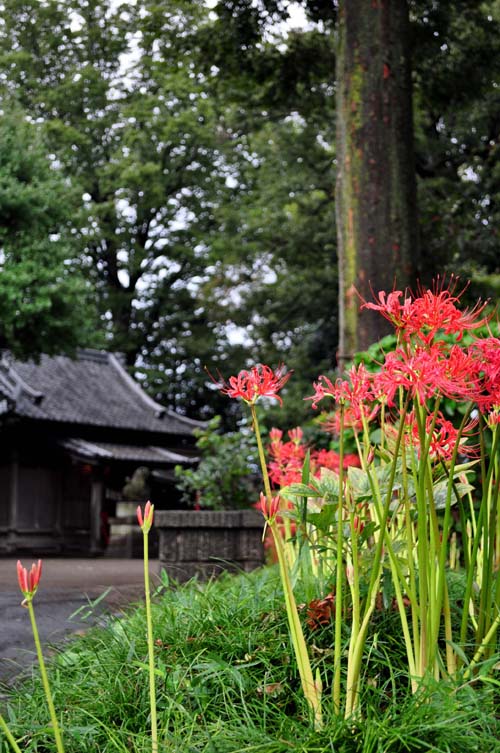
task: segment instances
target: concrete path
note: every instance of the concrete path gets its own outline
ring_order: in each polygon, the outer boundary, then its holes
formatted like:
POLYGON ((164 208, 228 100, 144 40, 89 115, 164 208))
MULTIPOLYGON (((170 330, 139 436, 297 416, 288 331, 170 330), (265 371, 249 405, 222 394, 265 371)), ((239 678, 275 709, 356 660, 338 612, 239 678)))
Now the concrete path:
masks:
MULTIPOLYGON (((139 559, 110 559, 106 558, 84 559, 43 559, 43 569, 39 588, 35 597, 35 612, 42 643, 46 647, 45 656, 49 653, 51 644, 58 643, 66 636, 83 632, 104 618, 105 613, 115 613, 128 604, 141 601, 143 597, 143 562, 139 559), (98 604, 93 607, 92 602, 102 597, 98 604)), ((0 559, 0 697, 2 683, 7 684, 24 671, 28 671, 36 657, 28 612, 21 604, 23 598, 18 586, 16 568, 17 559, 0 559)), ((150 566, 150 576, 153 587, 159 583, 159 561, 151 561, 150 566)), ((32 560, 24 556, 22 560, 24 566, 29 569, 32 560)))

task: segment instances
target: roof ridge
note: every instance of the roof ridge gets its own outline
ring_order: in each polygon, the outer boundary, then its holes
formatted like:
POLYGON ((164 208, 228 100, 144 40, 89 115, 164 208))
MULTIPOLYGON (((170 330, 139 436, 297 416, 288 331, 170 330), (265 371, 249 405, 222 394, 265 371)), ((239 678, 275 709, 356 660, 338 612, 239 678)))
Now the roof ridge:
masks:
POLYGON ((23 393, 36 404, 38 404, 44 399, 44 393, 34 388, 25 381, 18 372, 7 356, 2 357, 1 366, 4 368, 3 381, 11 384, 12 394, 12 400, 17 401, 18 397, 23 393))
MULTIPOLYGON (((78 348, 76 352, 77 358, 79 360, 86 360, 98 362, 107 363, 109 359, 110 352, 105 350, 89 348, 78 348)), ((72 361, 71 356, 65 355, 72 361)))
POLYGON ((166 408, 167 415, 174 417, 180 421, 185 423, 190 426, 202 428, 208 425, 208 421, 198 419, 194 419, 184 415, 178 413, 172 409, 166 408))
POLYGON ((158 418, 162 418, 168 411, 166 407, 153 400, 129 374, 115 354, 110 352, 108 355, 108 361, 120 374, 126 383, 141 400, 150 408, 155 411, 155 416, 158 418))

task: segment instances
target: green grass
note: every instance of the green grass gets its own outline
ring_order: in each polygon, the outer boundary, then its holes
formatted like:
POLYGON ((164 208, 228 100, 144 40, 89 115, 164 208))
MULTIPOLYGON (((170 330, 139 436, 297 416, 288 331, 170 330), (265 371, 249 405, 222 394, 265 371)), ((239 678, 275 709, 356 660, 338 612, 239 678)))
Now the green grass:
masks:
MULTIPOLYGON (((153 616, 155 627, 160 752, 199 753, 417 753, 500 753, 499 690, 495 680, 456 685, 442 683, 431 686, 417 698, 409 695, 398 614, 378 612, 365 650, 363 716, 353 725, 331 715, 328 700, 332 670, 333 628, 329 627, 307 634, 314 666, 320 667, 324 685, 326 725, 321 733, 313 733, 289 641, 278 575, 271 567, 249 575, 228 576, 204 585, 193 581, 183 587, 167 588, 153 600, 153 616)), ((64 646, 48 663, 54 702, 62 724, 66 753, 141 753, 149 751, 147 647, 144 609, 140 606, 64 646)), ((52 753, 56 749, 48 728, 48 718, 41 683, 36 675, 11 692, 4 714, 22 751, 52 753)), ((0 753, 8 752, 7 741, 1 741, 0 753)))

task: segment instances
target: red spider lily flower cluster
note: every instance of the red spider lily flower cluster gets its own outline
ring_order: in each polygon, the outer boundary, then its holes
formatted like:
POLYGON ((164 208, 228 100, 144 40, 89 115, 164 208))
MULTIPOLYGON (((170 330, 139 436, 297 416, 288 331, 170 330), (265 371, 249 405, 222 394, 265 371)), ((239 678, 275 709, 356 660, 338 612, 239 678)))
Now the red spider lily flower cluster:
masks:
MULTIPOLYGON (((477 421, 473 420, 464 428, 461 434, 451 421, 446 419, 440 411, 436 416, 432 414, 426 415, 425 420, 424 438, 429 447, 429 458, 433 461, 449 461, 453 455, 458 441, 458 455, 473 457, 478 455, 480 449, 476 446, 467 444, 473 431, 477 426, 477 421)), ((405 416, 405 432, 404 437, 406 445, 412 447, 421 458, 422 440, 413 409, 405 416)), ((389 431, 394 437, 397 433, 394 427, 387 427, 389 431)))
POLYGON ((490 425, 498 424, 500 420, 500 339, 492 336, 474 341, 469 350, 475 364, 475 372, 477 383, 477 392, 475 396, 476 403, 490 425))
POLYGON ((42 570, 42 560, 38 560, 38 563, 33 563, 30 571, 23 567, 21 561, 18 560, 17 565, 17 573, 20 589, 26 599, 34 596, 37 590, 41 576, 42 570))
MULTIPOLYGON (((364 419, 369 422, 377 415, 381 403, 377 399, 377 386, 374 382, 374 375, 368 372, 364 364, 350 368, 346 380, 338 379, 334 385, 326 376, 322 375, 313 385, 316 393, 312 396, 304 399, 312 401, 312 407, 316 408, 319 401, 326 397, 332 397, 337 404, 343 406, 343 421, 344 425, 360 430, 364 419)), ((340 414, 336 413, 326 426, 327 430, 338 433, 340 426, 340 414)))
MULTIPOLYGON (((302 476, 302 469, 306 453, 306 449, 304 445, 291 439, 285 442, 282 441, 283 432, 279 429, 273 428, 270 433, 270 442, 268 446, 269 460, 267 465, 270 480, 272 484, 278 488, 300 481, 302 476)), ((297 428, 294 433, 297 437, 297 428)))
POLYGON ((444 342, 435 342, 424 348, 418 344, 411 350, 401 347, 387 354, 381 370, 373 376, 373 389, 376 394, 383 395, 388 405, 394 405, 395 396, 401 388, 422 405, 429 399, 439 395, 459 400, 474 400, 478 392, 477 359, 472 356, 468 349, 464 349, 455 344, 451 345, 444 342))
POLYGON ((397 328, 403 327, 408 319, 408 309, 411 302, 409 298, 405 298, 402 303, 400 299, 404 292, 395 290, 388 294, 384 291, 379 291, 377 302, 369 302, 363 301, 361 308, 371 309, 377 311, 397 328))
MULTIPOLYGON (((338 405, 344 405, 344 426, 350 426, 359 432, 363 420, 370 421, 376 416, 380 403, 393 407, 401 390, 412 399, 416 399, 422 406, 436 397, 445 397, 460 401, 475 402, 491 423, 497 423, 500 410, 500 340, 494 337, 476 339, 471 346, 465 347, 459 344, 464 332, 485 325, 489 318, 482 316, 485 304, 480 302, 471 310, 461 311, 458 307, 460 296, 455 294, 453 280, 448 290, 439 281, 433 290, 424 290, 415 298, 398 290, 388 294, 380 292, 376 303, 364 302, 362 308, 377 310, 395 325, 400 336, 399 344, 394 351, 388 352, 378 373, 368 373, 363 365, 351 369, 346 380, 339 380, 334 384, 324 375, 314 385, 315 394, 310 399, 314 408, 325 397, 332 397, 338 405), (448 342, 446 335, 454 335, 454 342, 448 342)), ((327 426, 334 431, 339 431, 339 417, 336 413, 327 426)))
MULTIPOLYGON (((269 477, 273 485, 278 488, 300 482, 302 477, 302 470, 307 450, 310 452, 310 472, 312 476, 319 476, 323 467, 338 472, 340 467, 340 455, 332 450, 308 448, 302 441, 304 432, 298 427, 288 432, 289 441, 283 441, 283 431, 273 428, 269 434, 271 441, 268 446, 269 461, 268 466, 269 477)), ((360 462, 357 454, 345 454, 344 459, 344 468, 353 465, 359 466, 360 462)))
POLYGON ((488 317, 480 317, 487 303, 479 301, 472 310, 459 310, 458 305, 465 289, 456 294, 457 278, 451 278, 449 285, 445 288, 445 279, 438 278, 432 290, 420 290, 416 297, 406 292, 402 301, 400 300, 403 295, 402 291, 395 290, 387 295, 383 290, 379 293, 376 302, 363 302, 361 307, 377 311, 394 324, 396 330, 400 332, 406 340, 415 337, 425 344, 431 343, 438 333, 453 334, 460 340, 465 330, 474 330, 488 322, 488 317))
POLYGON ((137 519, 139 524, 141 528, 144 533, 148 533, 151 528, 153 523, 154 511, 154 505, 152 505, 150 501, 147 501, 144 510, 144 517, 140 504, 137 508, 137 519))
POLYGON ((223 394, 227 394, 231 398, 240 398, 249 405, 253 405, 261 397, 276 398, 282 405, 282 400, 278 393, 286 383, 290 377, 292 372, 285 373, 285 366, 281 363, 275 371, 266 365, 260 364, 253 367, 249 370, 242 370, 235 376, 231 376, 227 381, 222 378, 219 382, 215 382, 223 394))
POLYGON ((259 501, 257 504, 258 509, 261 511, 264 517, 267 522, 272 522, 276 517, 279 511, 280 507, 280 499, 279 495, 273 497, 269 500, 261 491, 259 501))

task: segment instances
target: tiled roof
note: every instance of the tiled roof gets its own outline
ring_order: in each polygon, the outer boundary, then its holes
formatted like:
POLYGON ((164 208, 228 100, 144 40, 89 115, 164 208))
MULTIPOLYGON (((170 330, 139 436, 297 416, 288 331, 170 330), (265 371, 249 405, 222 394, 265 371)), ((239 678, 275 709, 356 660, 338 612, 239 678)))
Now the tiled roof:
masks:
POLYGON ((62 446, 77 456, 88 459, 129 461, 152 464, 178 464, 183 465, 197 462, 197 458, 155 446, 140 446, 101 442, 91 442, 78 438, 71 438, 61 442, 62 446))
POLYGON ((43 355, 38 363, 33 361, 21 362, 4 355, 0 363, 0 396, 6 399, 16 415, 33 419, 79 425, 120 428, 141 431, 149 431, 164 434, 191 436, 194 428, 203 424, 179 415, 152 400, 129 375, 117 356, 111 353, 88 349, 78 351, 75 360, 65 356, 50 357, 43 355))

